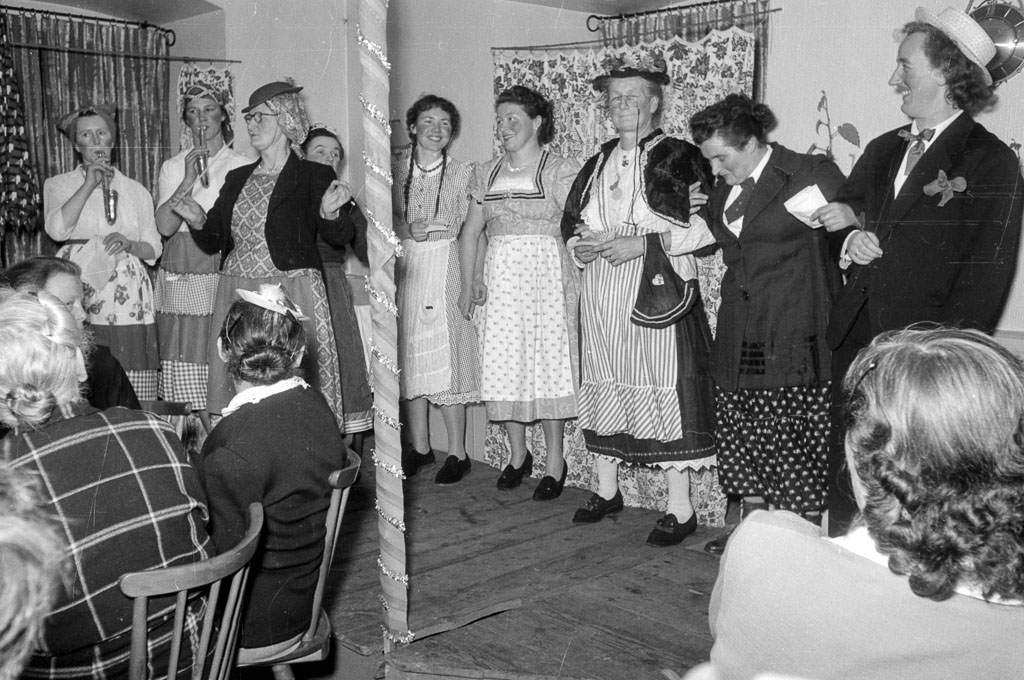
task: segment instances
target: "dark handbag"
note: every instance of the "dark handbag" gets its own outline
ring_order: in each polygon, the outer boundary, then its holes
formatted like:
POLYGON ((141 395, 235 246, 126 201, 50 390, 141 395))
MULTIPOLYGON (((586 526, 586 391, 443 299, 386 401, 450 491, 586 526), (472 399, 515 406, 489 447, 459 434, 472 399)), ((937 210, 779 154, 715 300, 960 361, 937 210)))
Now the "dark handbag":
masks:
POLYGON ((678 322, 690 311, 696 301, 699 290, 696 280, 685 281, 676 273, 661 244, 659 233, 645 234, 645 250, 643 268, 638 288, 636 300, 630 315, 631 322, 638 326, 659 329, 665 328, 678 322))

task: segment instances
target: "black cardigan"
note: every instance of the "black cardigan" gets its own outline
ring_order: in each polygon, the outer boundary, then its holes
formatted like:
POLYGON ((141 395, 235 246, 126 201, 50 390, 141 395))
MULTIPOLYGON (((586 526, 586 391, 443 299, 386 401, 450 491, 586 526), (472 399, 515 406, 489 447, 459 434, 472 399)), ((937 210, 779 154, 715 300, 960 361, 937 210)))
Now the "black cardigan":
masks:
MULTIPOLYGON (((329 220, 320 217, 320 201, 336 175, 328 166, 300 159, 292 152, 282 169, 273 190, 268 207, 264 233, 273 263, 281 271, 311 268, 322 269, 321 260, 316 244, 316 237, 318 233, 330 244, 342 247, 354 237, 355 227, 347 211, 342 210, 337 219, 329 220)), ((228 173, 215 203, 208 213, 206 221, 201 229, 189 228, 195 242, 205 253, 221 253, 221 267, 234 246, 231 234, 231 221, 235 204, 246 182, 258 166, 259 162, 234 169, 228 173)))

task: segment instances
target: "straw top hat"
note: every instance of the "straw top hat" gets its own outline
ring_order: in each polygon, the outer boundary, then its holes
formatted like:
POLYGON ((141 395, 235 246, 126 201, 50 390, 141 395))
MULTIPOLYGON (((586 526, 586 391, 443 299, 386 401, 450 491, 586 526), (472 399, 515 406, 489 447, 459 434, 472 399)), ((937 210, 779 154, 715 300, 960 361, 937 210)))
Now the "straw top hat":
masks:
POLYGON ((989 35, 973 18, 963 11, 948 7, 937 14, 924 7, 918 7, 915 12, 915 20, 933 26, 943 32, 960 50, 969 60, 980 67, 986 84, 993 85, 993 79, 986 66, 996 55, 996 47, 989 35))

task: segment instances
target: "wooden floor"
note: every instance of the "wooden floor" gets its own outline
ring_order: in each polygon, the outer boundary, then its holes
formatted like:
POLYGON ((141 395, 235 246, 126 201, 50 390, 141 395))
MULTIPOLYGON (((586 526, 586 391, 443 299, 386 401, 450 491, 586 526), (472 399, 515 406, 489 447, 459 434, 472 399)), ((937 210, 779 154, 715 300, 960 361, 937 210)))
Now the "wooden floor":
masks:
POLYGON ((590 493, 568 487, 559 499, 545 503, 531 501, 536 480, 527 480, 518 490, 503 492, 494 487, 499 472, 478 461, 461 484, 445 487, 433 485, 434 466, 406 482, 406 523, 410 582, 409 625, 414 633, 442 621, 472 619, 482 611, 509 609, 447 632, 417 640, 383 657, 373 465, 365 454, 366 464, 350 499, 328 597, 338 645, 335 667, 318 671, 339 678, 369 678, 368 667, 389 678, 533 678, 656 679, 665 667, 680 673, 708 658, 711 642, 707 624, 708 603, 719 560, 700 551, 698 546, 714 534, 702 529, 680 546, 659 549, 645 546, 645 539, 659 513, 630 508, 595 525, 572 525, 573 510, 585 503, 590 493))

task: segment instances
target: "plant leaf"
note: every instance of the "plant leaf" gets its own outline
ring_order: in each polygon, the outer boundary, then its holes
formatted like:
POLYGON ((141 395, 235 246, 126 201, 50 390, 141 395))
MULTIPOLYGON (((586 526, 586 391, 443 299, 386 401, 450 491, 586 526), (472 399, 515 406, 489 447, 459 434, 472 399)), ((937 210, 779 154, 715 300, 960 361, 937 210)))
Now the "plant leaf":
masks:
POLYGON ((817 110, 821 111, 826 107, 827 103, 827 98, 825 94, 824 89, 822 92, 822 96, 818 103, 817 110))
POLYGON ((860 140, 859 133, 853 125, 848 123, 844 123, 838 126, 837 131, 840 137, 841 137, 848 142, 859 148, 860 144, 860 140))
POLYGON ((818 145, 814 142, 805 153, 809 154, 813 153, 818 149, 818 145))
POLYGON ((831 132, 828 128, 826 121, 818 120, 816 123, 815 131, 816 129, 816 134, 820 134, 820 128, 825 125, 827 132, 831 132))

